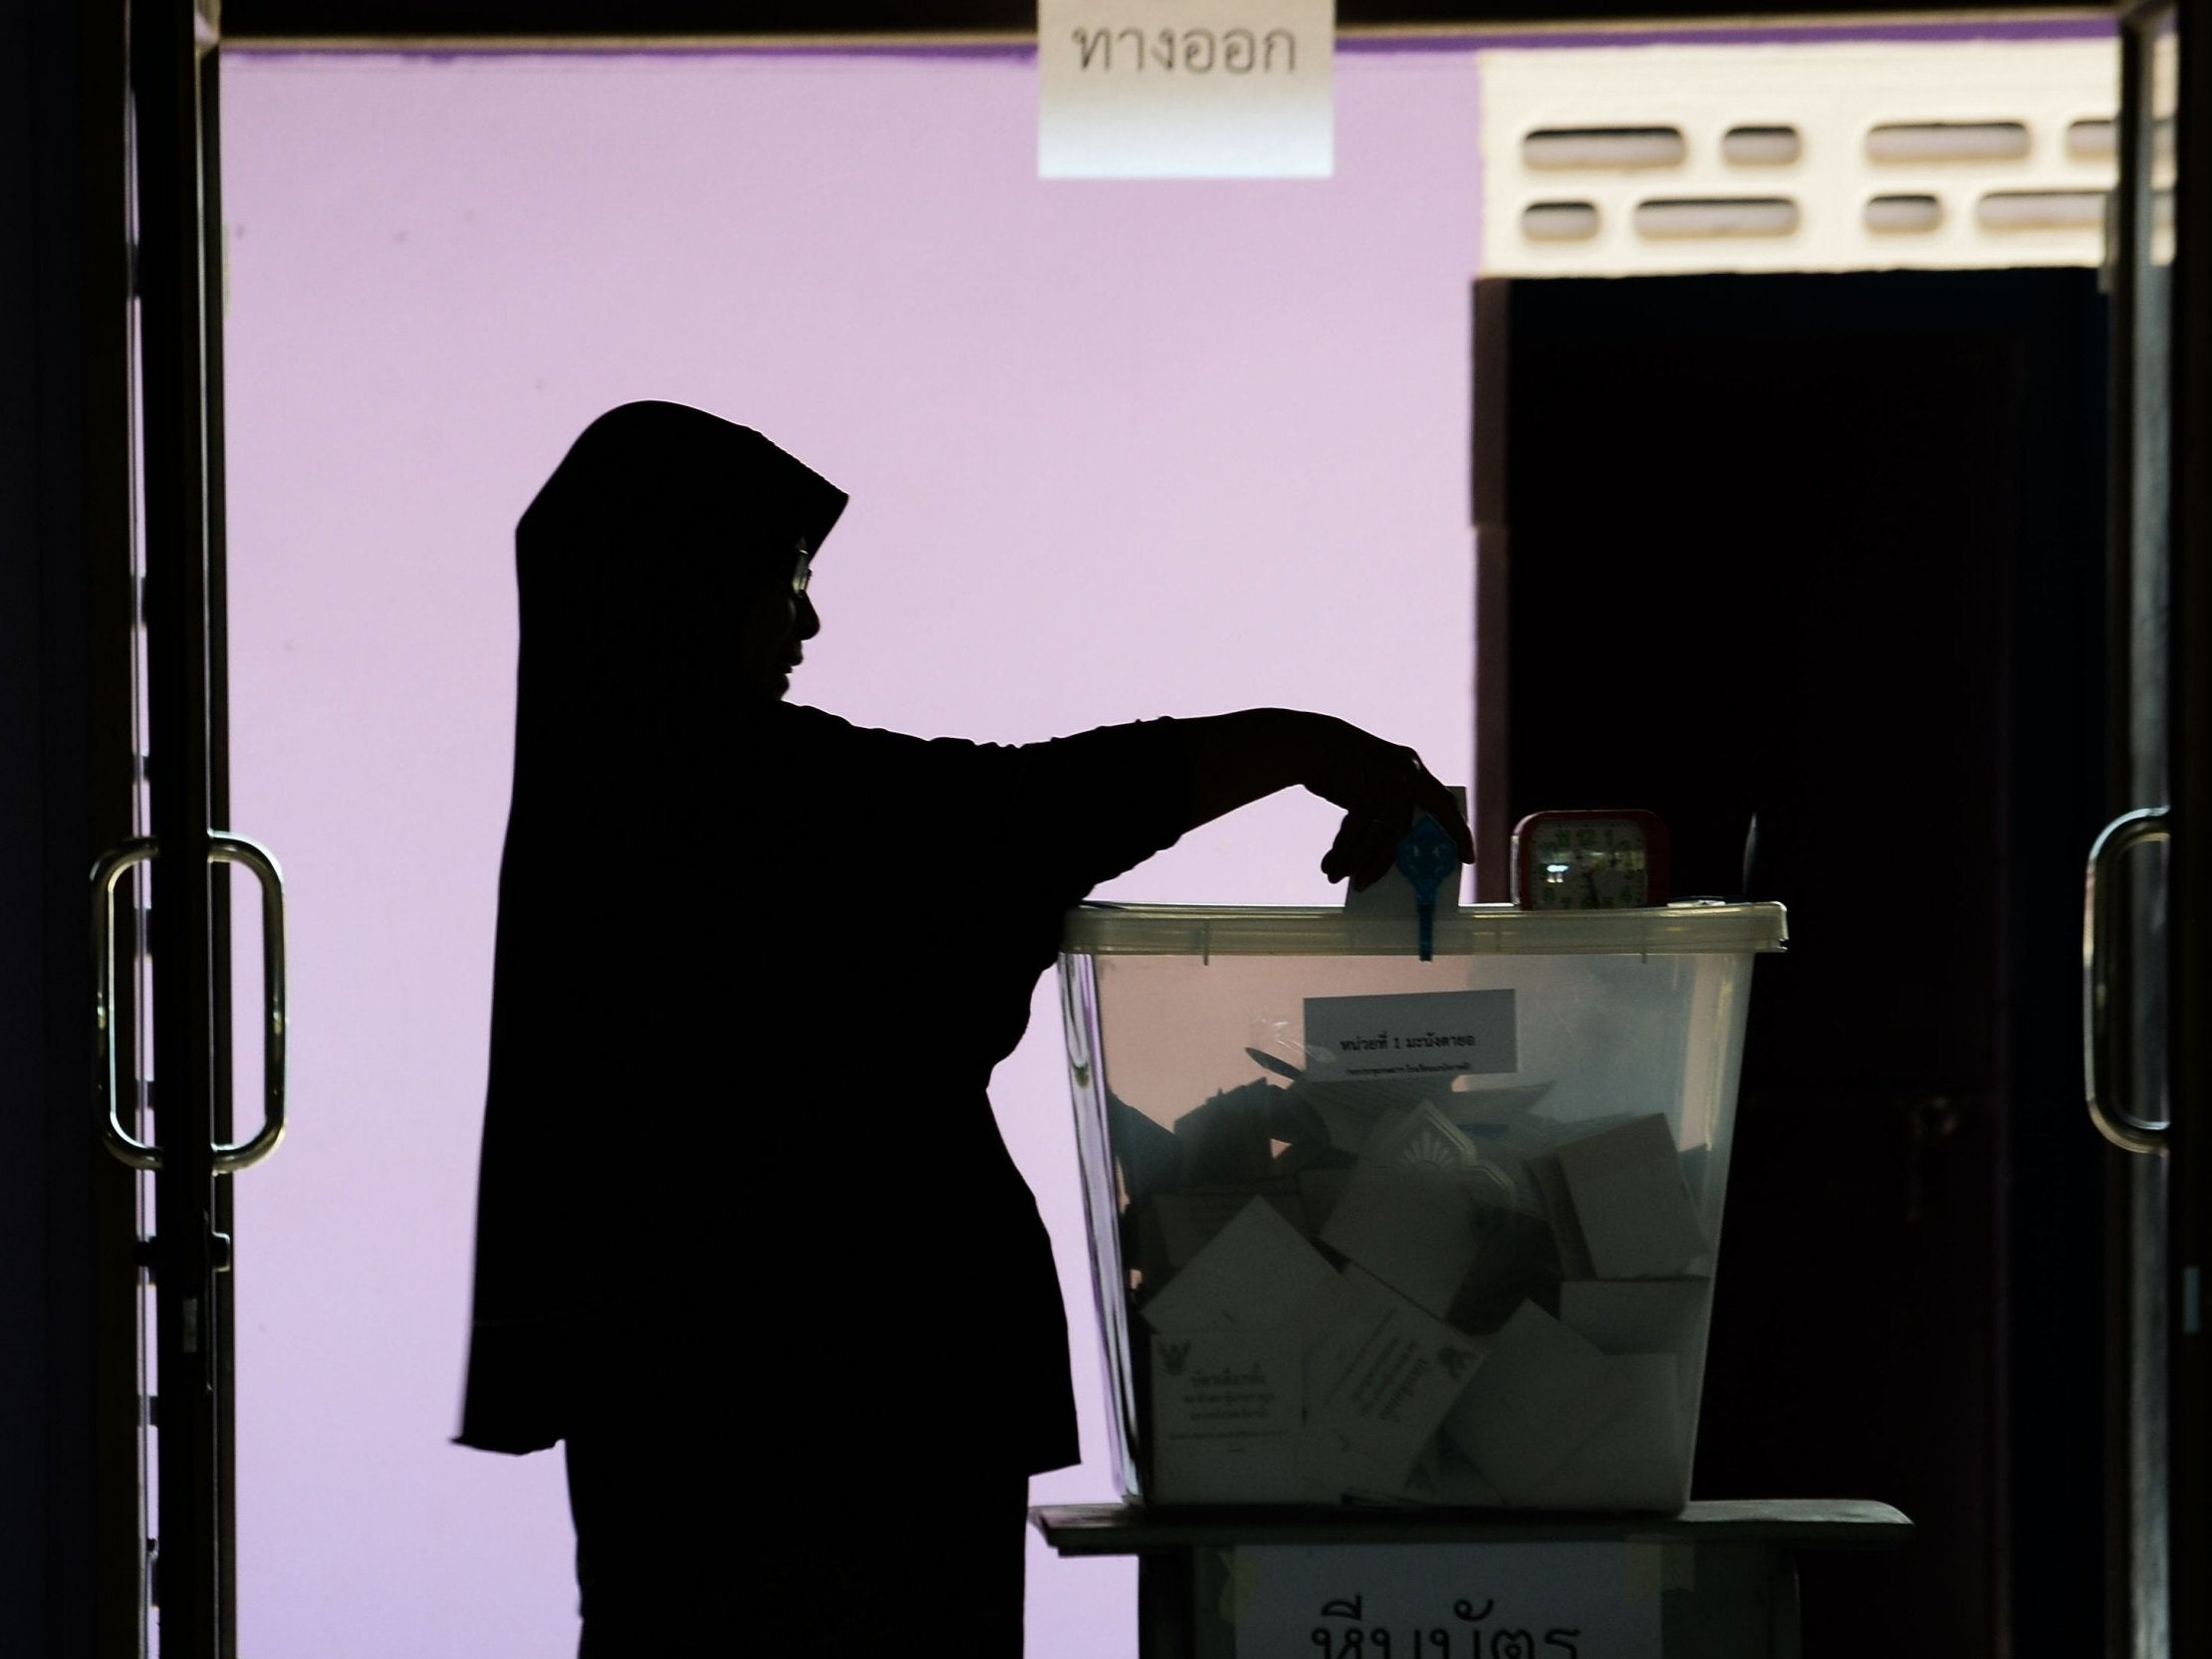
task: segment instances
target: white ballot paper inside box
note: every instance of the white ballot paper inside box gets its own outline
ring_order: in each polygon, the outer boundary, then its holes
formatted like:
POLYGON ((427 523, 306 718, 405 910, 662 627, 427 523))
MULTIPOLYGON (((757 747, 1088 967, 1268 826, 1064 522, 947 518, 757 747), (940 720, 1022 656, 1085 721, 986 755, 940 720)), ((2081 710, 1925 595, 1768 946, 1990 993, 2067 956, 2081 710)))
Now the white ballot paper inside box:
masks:
POLYGON ((1525 1495, 1525 1502, 1546 1509, 1622 1508, 1677 1513, 1685 1502, 1688 1470, 1681 1455, 1680 1386, 1676 1359, 1668 1354, 1621 1355, 1613 1363, 1626 1388, 1622 1404, 1525 1495))
POLYGON ((1152 1343, 1151 1383, 1154 1478, 1161 1496, 1176 1502, 1296 1502, 1308 1496, 1294 1456, 1303 1414, 1303 1357, 1293 1339, 1281 1333, 1230 1330, 1155 1336, 1152 1343))
POLYGON ((1713 1285, 1707 1279, 1614 1281, 1568 1281, 1559 1286, 1560 1319, 1606 1354, 1687 1353, 1699 1335, 1697 1321, 1704 1314, 1713 1285))
POLYGON ((1145 1321, 1156 1331, 1175 1334, 1236 1329, 1265 1332, 1283 1325, 1304 1306, 1335 1289, 1336 1271, 1265 1197, 1255 1197, 1140 1308, 1145 1321))
POLYGON ((1532 1505, 1540 1484, 1627 1404, 1633 1385, 1629 1371, 1532 1303, 1525 1303, 1489 1342, 1481 1367, 1450 1407, 1443 1429, 1510 1505, 1532 1505))
POLYGON ((1509 989, 1305 998, 1304 1037, 1312 1080, 1435 1077, 1443 1087, 1456 1074, 1509 1073, 1518 1070, 1516 993, 1509 989))
POLYGON ((1433 1315, 1445 1316, 1476 1259, 1483 1242, 1477 1230, 1477 1200, 1462 1171, 1361 1165, 1350 1174, 1320 1235, 1323 1243, 1433 1315))
POLYGON ((1672 1279, 1709 1273, 1709 1246, 1689 1192, 1667 1119, 1662 1114, 1649 1114, 1560 1146, 1555 1157, 1590 1259, 1591 1277, 1603 1280, 1672 1279))
POLYGON ((1306 1356, 1307 1429, 1300 1453, 1309 1477, 1324 1489, 1387 1493, 1402 1489, 1414 1464, 1482 1361, 1483 1344, 1412 1304, 1354 1267, 1343 1275, 1344 1296, 1334 1304, 1335 1316, 1306 1356))

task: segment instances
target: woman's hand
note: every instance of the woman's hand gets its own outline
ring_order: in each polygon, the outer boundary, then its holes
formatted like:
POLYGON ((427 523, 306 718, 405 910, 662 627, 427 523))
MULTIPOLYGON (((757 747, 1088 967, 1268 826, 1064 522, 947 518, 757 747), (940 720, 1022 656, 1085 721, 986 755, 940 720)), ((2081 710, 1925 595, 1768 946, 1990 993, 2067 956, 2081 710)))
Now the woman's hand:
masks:
POLYGON ((1388 742, 1341 720, 1320 716, 1309 769, 1302 780, 1310 791, 1344 809, 1346 816, 1320 867, 1331 882, 1348 878, 1354 890, 1365 888, 1392 868, 1398 841, 1414 822, 1416 811, 1426 811, 1451 836, 1463 861, 1473 860, 1472 832, 1453 793, 1429 772, 1414 750, 1388 742))
POLYGON ((1399 837, 1412 826, 1416 810, 1426 810, 1451 835, 1463 860, 1472 861, 1474 843, 1464 816, 1450 790, 1431 775, 1411 748, 1391 744, 1338 718, 1299 710, 1261 708, 1174 722, 1174 730, 1187 748, 1192 778, 1190 829, 1296 783, 1344 809, 1346 817, 1321 866, 1330 881, 1349 879, 1354 889, 1364 888, 1390 869, 1399 837))

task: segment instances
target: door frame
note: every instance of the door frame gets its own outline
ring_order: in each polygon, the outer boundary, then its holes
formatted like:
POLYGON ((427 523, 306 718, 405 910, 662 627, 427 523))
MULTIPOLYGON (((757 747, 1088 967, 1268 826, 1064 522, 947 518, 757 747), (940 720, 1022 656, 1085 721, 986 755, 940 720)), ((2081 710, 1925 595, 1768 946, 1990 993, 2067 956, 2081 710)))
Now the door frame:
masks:
MULTIPOLYGON (((30 556, 0 563, 0 664, 29 666, 35 696, 9 699, 0 758, 16 788, 0 814, 10 914, 35 918, 0 946, 6 1052, 16 1086, 0 1096, 0 1124, 15 1155, 0 1161, 0 1206, 9 1261, 41 1265, 0 1285, 0 1306, 27 1335, 0 1382, 9 1421, 43 1426, 37 1443, 6 1441, 11 1491, 37 1495, 0 1513, 0 1647, 109 1656, 139 1651, 139 1635, 118 1609, 134 1600, 144 1557, 137 1445, 134 1177, 100 1149, 92 1129, 85 874, 94 852, 132 833, 131 694, 129 259, 121 221, 127 180, 120 115, 124 73, 123 7, 98 5, 21 8, 4 41, 39 140, 0 165, 10 221, 34 226, 27 257, 7 264, 12 339, 46 343, 36 375, 0 377, 0 467, 8 533, 30 556)), ((2203 1007, 2212 989, 2212 476, 2197 468, 2179 477, 2175 513, 2175 1011, 2203 1007)), ((1025 36, 1001 4, 860 0, 824 8, 767 3, 713 8, 718 26, 733 42, 806 29, 864 45, 874 38, 1025 36)), ((2188 1306, 2206 1247, 2212 1037, 2176 1014, 2172 1045, 2177 1123, 2173 1166, 2180 1218, 2169 1305, 2188 1306)), ((2175 1559, 2203 1559, 2212 1548, 2212 1426, 2203 1407, 2212 1392, 2200 1326, 2176 1340, 2175 1559)), ((2212 285, 2185 282, 2177 325, 2176 453, 2212 440, 2212 285)), ((640 39, 636 11, 579 0, 481 0, 476 15, 570 45, 640 39)), ((232 11, 253 38, 359 35, 373 5, 267 0, 232 11)), ((2186 1573, 2176 1581, 2175 1651, 2212 1646, 2212 1587, 2186 1573)), ((2212 191, 2183 195, 2178 228, 2182 271, 2199 274, 2212 258, 2212 191)), ((1419 20, 1457 33, 1529 31, 1501 7, 1460 5, 1453 21, 1419 20)), ((1347 0, 1348 33, 1410 28, 1403 7, 1347 0)), ((2212 109, 2212 54, 2183 54, 2184 109, 2212 109)), ((2182 123, 2184 176, 2212 178, 2212 123, 2182 123)), ((1640 7, 1585 5, 1554 28, 1642 20, 1640 7)), ((2212 26, 2212 0, 2177 0, 2186 38, 2212 26)), ((1783 5, 1812 27, 1850 8, 1783 5)), ((1889 15, 1959 13, 1954 1, 1888 7, 1889 15)), ((203 996, 211 1016, 228 978, 209 971, 203 996)), ((412 43, 387 22, 368 45, 412 43)), ((223 821, 212 789, 198 834, 223 821)), ((219 507, 220 455, 202 482, 219 507)), ((202 932, 220 934, 220 901, 210 902, 202 932)))
POLYGON ((24 232, 0 261, 0 1651, 114 1658, 140 1653, 145 1538, 138 1448, 136 1191, 131 1172, 100 1150, 94 1119, 86 876, 96 851, 132 833, 131 404, 123 7, 22 5, 0 18, 0 60, 10 72, 14 141, 0 147, 0 219, 24 232))
POLYGON ((2180 37, 2173 341, 2172 603, 2169 635, 2172 811, 2169 1015, 2172 1232, 2166 1267, 2172 1412, 2169 1452, 2172 1653, 2212 1650, 2212 1583, 2200 1565, 2212 1557, 2212 1362, 2201 1304, 2203 1266, 2212 1247, 2212 469, 2201 460, 2212 441, 2212 119, 2192 119, 2212 111, 2212 0, 2175 0, 2180 37))

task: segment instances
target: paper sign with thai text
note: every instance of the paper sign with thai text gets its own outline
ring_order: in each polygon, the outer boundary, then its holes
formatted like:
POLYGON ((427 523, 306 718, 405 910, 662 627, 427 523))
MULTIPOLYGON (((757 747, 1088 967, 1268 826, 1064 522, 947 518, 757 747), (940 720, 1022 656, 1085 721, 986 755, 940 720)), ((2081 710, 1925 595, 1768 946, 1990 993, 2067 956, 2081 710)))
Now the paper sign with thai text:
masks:
POLYGON ((1226 1563, 1229 1581, 1219 1603, 1234 1622, 1236 1659, 1659 1659, 1663 1600, 1631 1570, 1632 1544, 1618 1542, 1555 1543, 1288 1546, 1239 1546, 1226 1563))
POLYGON ((1480 1073, 1509 1073, 1518 1070, 1515 992, 1509 989, 1305 999, 1305 1046, 1313 1077, 1339 1079, 1437 1076, 1480 1073))
POLYGON ((1039 170, 1044 178, 1327 178, 1333 171, 1333 100, 1334 0, 1039 0, 1039 170))

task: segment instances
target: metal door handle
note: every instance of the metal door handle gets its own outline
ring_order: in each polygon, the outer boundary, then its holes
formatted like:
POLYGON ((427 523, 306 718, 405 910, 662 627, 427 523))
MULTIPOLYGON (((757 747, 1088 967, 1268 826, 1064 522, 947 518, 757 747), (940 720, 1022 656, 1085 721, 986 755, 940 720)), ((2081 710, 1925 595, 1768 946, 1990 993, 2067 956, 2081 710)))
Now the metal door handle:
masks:
POLYGON ((272 856, 263 847, 245 837, 211 833, 207 844, 209 861, 242 864, 255 874, 262 888, 264 1019, 264 1110, 262 1126, 246 1141, 214 1145, 212 1167, 217 1174, 235 1172, 263 1160, 280 1143, 285 1129, 287 1009, 282 876, 272 856))
MULTIPOLYGON (((208 861, 242 864, 254 873, 262 887, 264 1006, 264 1108, 262 1126, 244 1142, 215 1144, 211 1149, 213 1171, 227 1174, 253 1165, 275 1149, 285 1129, 287 1009, 282 876, 272 856, 260 845, 242 836, 214 833, 208 837, 208 861)), ((131 866, 156 856, 158 845, 152 837, 135 837, 106 852, 94 865, 94 952, 96 975, 96 1084, 106 1145, 119 1159, 134 1168, 158 1171, 163 1165, 162 1149, 134 1137, 122 1123, 117 1085, 114 896, 117 883, 131 866)))
POLYGON ((2083 1029, 2086 1104, 2092 1123, 2111 1144, 2131 1153, 2160 1153, 2166 1145, 2166 1124, 2137 1117, 2116 1100, 2110 1078, 2110 1007, 2107 975, 2113 907, 2100 902, 2100 892, 2108 888, 2119 859, 2140 844, 2170 839, 2166 808, 2147 808, 2123 815, 2107 825, 2092 846, 2086 870, 2083 951, 2083 1029))
POLYGON ((121 843, 100 857, 93 868, 93 939, 95 970, 95 1088, 106 1144, 117 1157, 133 1168, 155 1171, 162 1166, 159 1148, 136 1139, 122 1123, 116 1078, 117 1054, 114 928, 115 888, 129 867, 153 857, 158 847, 152 837, 136 837, 121 843))

